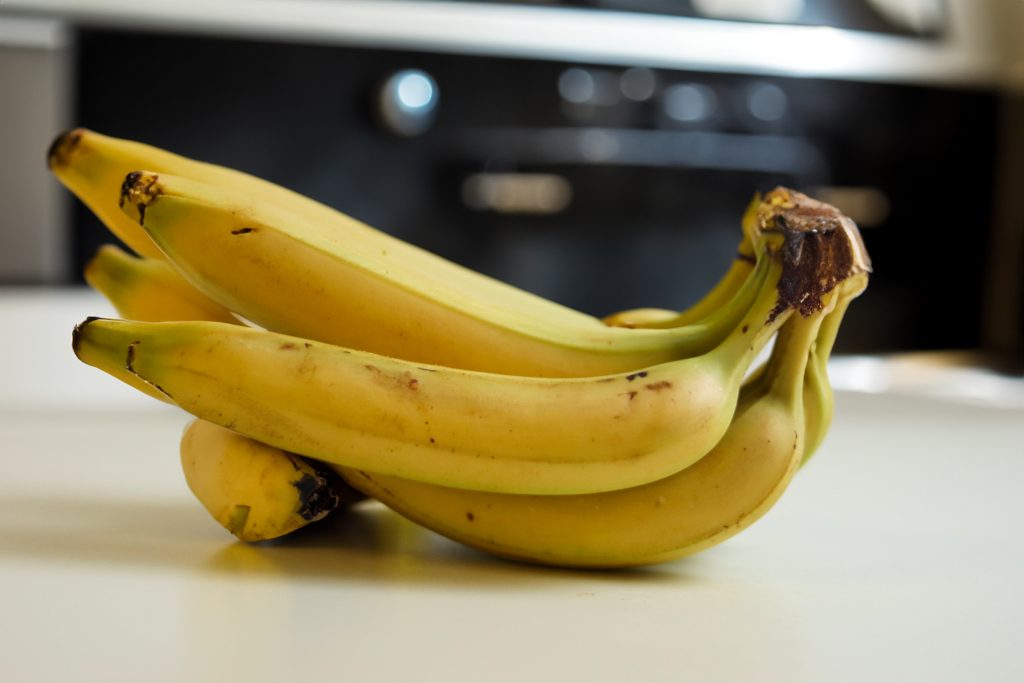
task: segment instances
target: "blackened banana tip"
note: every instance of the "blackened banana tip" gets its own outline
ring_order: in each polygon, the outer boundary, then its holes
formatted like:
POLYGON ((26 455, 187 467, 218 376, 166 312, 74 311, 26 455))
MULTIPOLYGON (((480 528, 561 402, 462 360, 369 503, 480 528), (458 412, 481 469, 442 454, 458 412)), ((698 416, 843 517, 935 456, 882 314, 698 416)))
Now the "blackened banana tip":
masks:
POLYGON ((63 132, 54 139, 47 151, 46 159, 48 168, 52 169, 65 164, 70 154, 82 139, 83 129, 77 128, 63 132))
POLYGON ((72 348, 77 358, 80 357, 80 349, 82 336, 84 328, 93 321, 96 317, 91 316, 75 326, 72 333, 72 348))
POLYGON ((86 332, 86 328, 92 323, 98 320, 104 320, 105 318, 98 316, 89 316, 83 321, 75 326, 72 333, 72 347, 73 351, 77 357, 80 357, 80 349, 83 336, 86 332))

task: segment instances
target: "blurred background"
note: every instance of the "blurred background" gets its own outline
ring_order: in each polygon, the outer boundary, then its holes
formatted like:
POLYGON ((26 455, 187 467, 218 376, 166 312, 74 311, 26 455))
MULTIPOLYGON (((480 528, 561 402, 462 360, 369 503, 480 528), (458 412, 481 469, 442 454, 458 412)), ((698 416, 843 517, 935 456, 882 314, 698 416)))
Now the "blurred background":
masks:
POLYGON ((38 289, 76 295, 84 262, 111 236, 45 171, 44 152, 55 134, 73 125, 143 141, 270 178, 451 259, 595 315, 638 306, 684 308, 710 287, 735 255, 741 212, 754 193, 784 183, 837 205, 860 224, 876 268, 871 287, 850 313, 836 351, 863 354, 956 349, 1019 373, 1024 353, 1024 0, 525 0, 457 2, 371 0, 236 0, 160 3, 113 0, 0 0, 0 284, 6 292, 38 289))

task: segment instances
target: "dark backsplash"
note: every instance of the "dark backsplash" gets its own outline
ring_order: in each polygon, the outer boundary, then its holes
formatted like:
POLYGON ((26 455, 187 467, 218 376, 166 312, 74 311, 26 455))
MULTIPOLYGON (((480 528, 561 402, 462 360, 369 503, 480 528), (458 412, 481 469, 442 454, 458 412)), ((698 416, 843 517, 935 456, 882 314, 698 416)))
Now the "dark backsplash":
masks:
MULTIPOLYGON (((595 315, 638 306, 684 307, 712 285, 734 254, 742 211, 754 193, 783 183, 814 194, 821 188, 851 188, 883 200, 885 211, 862 229, 876 269, 869 290, 851 311, 837 350, 846 352, 978 347, 981 342, 985 264, 989 255, 998 104, 996 96, 980 91, 778 77, 653 70, 657 90, 646 100, 612 97, 581 104, 566 100, 558 86, 567 69, 596 87, 619 82, 624 68, 529 60, 83 30, 78 40, 76 124, 165 147, 189 156, 241 168, 310 195, 368 223, 462 263, 595 315), (567 180, 573 195, 566 209, 545 215, 483 210, 466 205, 465 178, 480 172, 550 173, 567 180), (432 75, 440 96, 436 120, 423 135, 403 138, 381 125, 375 106, 379 85, 393 73, 411 67, 432 75), (706 114, 690 119, 666 116, 665 99, 681 84, 714 104, 706 114), (751 114, 750 94, 759 87, 785 105, 782 117, 763 119, 751 114)), ((74 215, 76 273, 109 234, 80 206, 74 215)))

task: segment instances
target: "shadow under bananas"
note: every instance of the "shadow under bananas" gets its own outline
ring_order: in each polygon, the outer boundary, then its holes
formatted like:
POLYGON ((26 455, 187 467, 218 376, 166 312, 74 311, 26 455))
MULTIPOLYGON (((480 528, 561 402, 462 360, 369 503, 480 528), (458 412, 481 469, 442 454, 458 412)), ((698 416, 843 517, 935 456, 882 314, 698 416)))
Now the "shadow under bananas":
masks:
POLYGON ((184 502, 81 497, 34 495, 23 494, 0 497, 0 558, 15 557, 56 561, 68 564, 93 564, 171 568, 198 568, 215 539, 201 515, 184 502))
POLYGON ((373 501, 366 501, 277 540, 250 544, 237 541, 210 519, 202 508, 191 501, 33 495, 25 494, 0 498, 0 558, 17 557, 71 564, 86 564, 154 569, 174 569, 258 579, 283 578, 326 582, 347 579, 373 582, 457 586, 461 589, 556 586, 585 577, 587 581, 697 583, 704 580, 705 572, 691 571, 697 558, 649 568, 600 571, 550 568, 500 559, 458 544, 410 522, 373 501))
POLYGON ((205 567, 211 571, 241 575, 285 576, 316 580, 331 580, 341 577, 409 583, 457 585, 461 588, 514 587, 518 585, 534 588, 539 584, 553 584, 585 577, 588 581, 691 582, 702 580, 686 570, 686 561, 658 567, 599 571, 555 568, 504 560, 459 544, 413 523, 373 501, 366 501, 349 510, 335 512, 329 517, 280 539, 255 543, 235 542, 223 548, 208 559, 205 567))

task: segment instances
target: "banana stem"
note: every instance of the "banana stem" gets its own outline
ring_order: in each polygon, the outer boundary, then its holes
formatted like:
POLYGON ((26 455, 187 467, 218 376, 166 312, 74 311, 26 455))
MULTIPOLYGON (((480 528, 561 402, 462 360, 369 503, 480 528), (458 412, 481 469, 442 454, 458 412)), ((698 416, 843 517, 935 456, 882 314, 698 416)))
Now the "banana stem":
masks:
POLYGON ((765 381, 768 387, 768 391, 794 411, 803 407, 803 392, 805 375, 820 328, 824 319, 829 316, 835 301, 835 297, 820 311, 806 317, 798 313, 793 313, 779 331, 765 371, 765 381))
POLYGON ((867 273, 862 273, 853 276, 841 286, 834 309, 822 323, 816 342, 813 355, 823 364, 830 356, 844 316, 850 302, 860 294, 866 286, 867 280, 867 273))
POLYGON ((833 405, 833 394, 828 375, 827 365, 842 321, 850 302, 863 291, 867 283, 867 273, 862 273, 853 276, 841 285, 834 310, 826 316, 822 322, 817 338, 812 347, 804 379, 805 411, 809 427, 806 434, 804 454, 801 465, 806 464, 824 440, 832 421, 833 405))
POLYGON ((720 367, 726 371, 726 382, 739 383, 754 359, 791 314, 791 309, 777 311, 779 299, 778 288, 782 272, 781 265, 775 255, 767 255, 759 263, 749 280, 759 293, 753 304, 724 340, 710 355, 715 356, 720 367))

